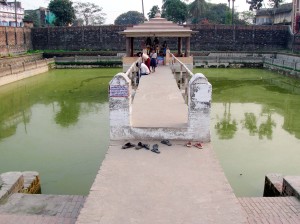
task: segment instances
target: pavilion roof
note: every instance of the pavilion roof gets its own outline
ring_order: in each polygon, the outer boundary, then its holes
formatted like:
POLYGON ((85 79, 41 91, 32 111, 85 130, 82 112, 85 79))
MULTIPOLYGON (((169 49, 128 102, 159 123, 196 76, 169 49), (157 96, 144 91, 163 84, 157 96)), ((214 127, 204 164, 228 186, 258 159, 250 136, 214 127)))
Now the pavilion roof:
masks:
POLYGON ((165 37, 189 37, 194 32, 190 28, 179 25, 167 20, 167 19, 161 17, 159 13, 157 13, 154 18, 151 19, 141 24, 135 25, 132 27, 127 27, 127 29, 121 32, 119 32, 127 37, 146 37, 150 36, 165 37))

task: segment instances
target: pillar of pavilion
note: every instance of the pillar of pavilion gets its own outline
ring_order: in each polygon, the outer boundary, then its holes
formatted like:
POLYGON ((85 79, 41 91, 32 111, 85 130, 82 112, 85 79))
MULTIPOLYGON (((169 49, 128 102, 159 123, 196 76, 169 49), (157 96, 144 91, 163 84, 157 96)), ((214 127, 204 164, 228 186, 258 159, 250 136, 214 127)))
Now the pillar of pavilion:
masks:
MULTIPOLYGON (((154 41, 154 38, 165 37, 163 38, 173 37, 177 38, 178 42, 177 43, 177 50, 170 49, 171 53, 173 53, 180 57, 183 62, 187 61, 192 63, 193 59, 190 55, 190 37, 193 32, 190 28, 179 25, 160 17, 162 16, 158 12, 155 17, 144 23, 136 25, 132 27, 128 27, 127 29, 120 33, 126 37, 126 57, 123 58, 123 65, 133 63, 136 58, 134 50, 134 38, 139 37, 145 38, 150 38, 154 41), (185 45, 185 50, 186 51, 182 52, 182 43, 184 39, 185 45)), ((164 63, 167 64, 168 62, 168 55, 165 56, 164 63)), ((142 51, 143 49, 138 50, 142 51)))

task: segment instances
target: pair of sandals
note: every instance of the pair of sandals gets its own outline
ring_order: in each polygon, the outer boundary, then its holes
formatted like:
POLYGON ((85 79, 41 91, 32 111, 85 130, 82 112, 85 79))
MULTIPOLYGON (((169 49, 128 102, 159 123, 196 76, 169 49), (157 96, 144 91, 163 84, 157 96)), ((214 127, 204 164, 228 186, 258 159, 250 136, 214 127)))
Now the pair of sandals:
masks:
POLYGON ((201 143, 199 142, 198 142, 193 145, 192 144, 189 140, 188 144, 187 142, 185 146, 190 147, 194 146, 195 147, 199 149, 203 149, 203 147, 201 143))
MULTIPOLYGON (((138 150, 142 148, 145 148, 146 150, 150 150, 150 146, 149 144, 144 144, 141 142, 140 142, 136 145, 129 142, 125 144, 122 147, 122 149, 126 149, 135 147, 136 150, 138 150)), ((158 148, 158 144, 154 144, 152 149, 151 150, 153 152, 159 154, 160 152, 158 148)))
POLYGON ((125 144, 122 146, 122 149, 133 148, 134 146, 136 150, 138 150, 142 148, 146 148, 144 149, 148 150, 150 149, 150 145, 148 144, 144 144, 141 142, 140 142, 136 145, 129 142, 125 144))

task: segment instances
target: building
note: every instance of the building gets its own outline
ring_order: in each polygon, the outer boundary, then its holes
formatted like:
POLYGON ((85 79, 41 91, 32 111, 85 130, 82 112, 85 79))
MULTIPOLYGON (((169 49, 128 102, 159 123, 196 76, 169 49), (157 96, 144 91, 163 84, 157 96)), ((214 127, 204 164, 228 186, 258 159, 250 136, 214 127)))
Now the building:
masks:
POLYGON ((27 19, 30 18, 34 24, 35 27, 41 27, 52 26, 54 23, 55 19, 55 15, 46 8, 42 7, 38 8, 40 9, 32 10, 25 10, 25 16, 27 19))
POLYGON ((14 26, 22 27, 23 25, 24 14, 24 10, 21 6, 21 2, 16 2, 16 4, 15 6, 15 2, 7 2, 7 0, 0 0, 0 26, 11 26, 16 27, 14 26))
POLYGON ((293 5, 292 3, 286 3, 288 4, 283 4, 281 5, 277 8, 269 8, 267 9, 265 8, 258 10, 255 16, 255 24, 258 25, 269 25, 276 24, 287 25, 291 25, 292 21, 292 17, 293 5))

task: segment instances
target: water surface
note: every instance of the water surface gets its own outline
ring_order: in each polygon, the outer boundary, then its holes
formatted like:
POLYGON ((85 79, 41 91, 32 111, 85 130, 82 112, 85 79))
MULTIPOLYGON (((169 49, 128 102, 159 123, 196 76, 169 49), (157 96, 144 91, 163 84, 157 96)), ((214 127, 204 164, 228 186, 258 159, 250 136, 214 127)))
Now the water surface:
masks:
MULTIPOLYGON (((108 83, 114 75, 118 73, 121 69, 88 69, 86 70, 54 70, 47 73, 5 86, 0 87, 0 172, 33 170, 40 172, 43 194, 87 194, 104 157, 108 146, 109 138, 108 93, 108 83)), ((211 120, 212 144, 227 177, 237 196, 262 196, 264 179, 265 174, 277 172, 287 175, 300 175, 300 114, 300 88, 299 80, 283 77, 263 69, 195 69, 194 72, 201 72, 205 74, 213 86, 213 98, 211 120)))
POLYGON ((108 146, 109 132, 108 107, 107 96, 108 83, 113 75, 117 74, 121 69, 89 69, 85 70, 53 70, 47 73, 11 84, 0 88, 0 173, 10 171, 21 171, 34 170, 40 173, 43 194, 87 194, 103 159, 108 146))
POLYGON ((213 86, 213 99, 211 121, 212 143, 215 150, 227 177, 237 196, 261 196, 263 193, 264 179, 266 173, 280 173, 286 175, 300 175, 300 100, 300 81, 294 79, 281 76, 266 70, 254 69, 198 69, 193 72, 201 72, 205 74, 213 86))

